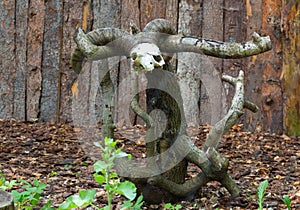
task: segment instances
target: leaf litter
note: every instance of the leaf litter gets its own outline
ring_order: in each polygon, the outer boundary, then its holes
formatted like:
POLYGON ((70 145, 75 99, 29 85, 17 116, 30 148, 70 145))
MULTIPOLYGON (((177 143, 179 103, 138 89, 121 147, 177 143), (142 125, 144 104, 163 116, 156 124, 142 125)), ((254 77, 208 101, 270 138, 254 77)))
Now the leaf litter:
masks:
MULTIPOLYGON (((53 207, 57 207, 69 196, 77 193, 81 189, 97 189, 95 204, 101 207, 107 203, 104 190, 93 180, 93 164, 96 160, 91 157, 91 153, 97 155, 97 150, 92 148, 92 142, 101 139, 101 128, 97 129, 99 133, 91 133, 91 143, 82 144, 79 140, 78 132, 82 129, 69 124, 60 124, 17 121, 13 119, 7 120, 0 119, 0 172, 4 174, 7 180, 20 178, 30 182, 35 178, 48 185, 42 196, 45 202, 52 200, 53 207), (88 153, 85 147, 90 148, 88 153)), ((236 199, 232 200, 229 193, 217 182, 210 182, 205 187, 200 189, 195 198, 190 201, 177 202, 185 209, 257 209, 257 188, 262 181, 268 180, 269 182, 264 201, 264 206, 269 209, 285 209, 282 199, 283 195, 288 195, 291 199, 292 210, 300 207, 300 138, 261 132, 248 132, 242 131, 242 125, 236 125, 222 138, 218 151, 230 160, 229 172, 238 184, 241 190, 241 195, 236 199)), ((145 129, 142 125, 126 126, 116 129, 114 138, 120 140, 119 146, 124 151, 131 153, 133 157, 145 157, 145 129)), ((211 127, 210 125, 195 127, 188 127, 188 134, 200 149, 211 127)), ((196 176, 200 169, 190 163, 188 170, 188 178, 196 176)), ((113 202, 117 209, 125 199, 118 195, 113 202)), ((143 209, 162 209, 164 204, 159 205, 145 205, 143 209)))

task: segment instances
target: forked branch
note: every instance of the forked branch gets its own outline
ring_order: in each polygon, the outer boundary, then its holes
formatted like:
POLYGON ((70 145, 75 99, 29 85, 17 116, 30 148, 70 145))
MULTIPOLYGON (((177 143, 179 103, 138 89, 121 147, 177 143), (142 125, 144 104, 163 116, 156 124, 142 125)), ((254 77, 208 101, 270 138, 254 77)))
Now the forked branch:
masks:
POLYGON ((227 82, 234 86, 235 88, 235 92, 234 97, 233 97, 231 106, 227 113, 220 121, 216 123, 210 131, 208 136, 204 145, 204 151, 207 151, 209 147, 217 149, 216 148, 222 136, 236 123, 239 118, 243 113, 243 108, 246 108, 254 112, 258 111, 258 107, 256 105, 249 101, 245 100, 244 95, 244 72, 240 70, 238 77, 234 78, 228 75, 224 75, 222 76, 222 80, 227 82))

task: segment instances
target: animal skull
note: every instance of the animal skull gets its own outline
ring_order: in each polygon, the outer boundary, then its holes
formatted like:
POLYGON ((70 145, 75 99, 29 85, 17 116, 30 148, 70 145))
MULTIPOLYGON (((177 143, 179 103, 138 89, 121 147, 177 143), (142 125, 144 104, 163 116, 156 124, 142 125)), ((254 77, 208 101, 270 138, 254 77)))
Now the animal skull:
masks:
POLYGON ((162 68, 165 63, 165 62, 158 47, 154 44, 150 43, 141 43, 134 47, 131 52, 130 55, 132 62, 134 70, 138 73, 144 71, 151 71, 155 68, 162 68))

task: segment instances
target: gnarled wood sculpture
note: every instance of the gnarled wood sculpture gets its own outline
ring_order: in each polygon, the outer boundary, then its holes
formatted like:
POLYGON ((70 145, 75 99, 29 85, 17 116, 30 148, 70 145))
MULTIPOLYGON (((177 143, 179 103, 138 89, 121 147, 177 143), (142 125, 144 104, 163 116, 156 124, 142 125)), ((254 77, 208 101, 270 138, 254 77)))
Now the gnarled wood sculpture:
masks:
POLYGON ((72 67, 78 74, 85 57, 90 61, 116 56, 126 56, 131 59, 133 75, 132 92, 138 93, 137 88, 136 78, 140 72, 145 72, 148 81, 147 98, 147 111, 139 107, 138 94, 133 97, 130 107, 145 121, 147 128, 146 147, 147 159, 134 162, 127 160, 122 160, 117 163, 117 169, 121 175, 129 178, 135 183, 147 202, 153 203, 170 202, 180 199, 189 199, 203 186, 210 181, 218 181, 228 190, 232 197, 238 196, 240 192, 237 185, 227 172, 229 161, 216 151, 220 137, 232 127, 243 113, 243 109, 246 108, 254 112, 258 110, 257 106, 244 98, 244 74, 241 70, 236 78, 223 74, 221 80, 229 83, 235 87, 235 92, 231 106, 226 115, 212 128, 207 137, 202 150, 196 147, 186 133, 186 129, 180 92, 175 76, 169 70, 169 60, 172 54, 178 52, 188 52, 201 53, 211 56, 222 58, 240 58, 265 52, 271 49, 271 42, 269 37, 260 37, 257 33, 253 33, 252 40, 244 43, 230 43, 192 37, 176 34, 169 21, 162 19, 156 19, 147 24, 143 31, 131 34, 119 29, 111 28, 106 28, 95 30, 86 34, 79 28, 73 37, 78 46, 72 54, 72 67), (155 120, 148 114, 153 110, 159 109, 164 112, 167 120, 165 129, 159 137, 155 137, 155 120), (188 161, 201 168, 201 173, 185 182, 188 161))

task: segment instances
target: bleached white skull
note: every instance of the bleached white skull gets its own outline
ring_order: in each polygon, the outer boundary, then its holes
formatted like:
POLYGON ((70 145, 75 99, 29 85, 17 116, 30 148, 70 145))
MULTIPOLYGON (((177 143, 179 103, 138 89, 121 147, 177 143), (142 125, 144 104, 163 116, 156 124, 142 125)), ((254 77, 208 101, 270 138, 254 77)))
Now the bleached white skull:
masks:
POLYGON ((165 62, 158 47, 154 44, 150 43, 141 43, 134 47, 131 52, 130 55, 132 62, 134 70, 138 73, 142 71, 151 71, 156 68, 162 68, 165 63, 165 62))

